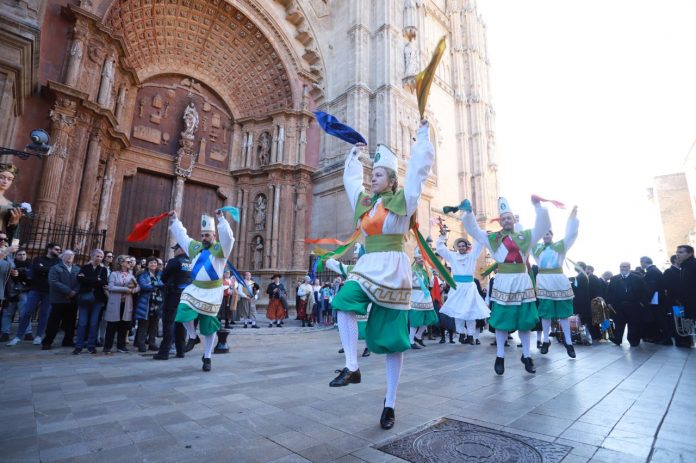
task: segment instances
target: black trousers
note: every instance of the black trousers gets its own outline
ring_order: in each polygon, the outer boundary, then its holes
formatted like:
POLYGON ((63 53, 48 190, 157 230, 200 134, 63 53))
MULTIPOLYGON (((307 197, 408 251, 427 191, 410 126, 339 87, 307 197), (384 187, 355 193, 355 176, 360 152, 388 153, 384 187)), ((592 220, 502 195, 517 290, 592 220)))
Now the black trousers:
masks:
POLYGON ((614 318, 615 326, 614 339, 619 343, 622 341, 625 329, 628 327, 627 339, 632 346, 639 345, 641 341, 644 316, 643 312, 644 308, 639 303, 633 302, 620 302, 614 307, 616 311, 614 318))
POLYGON ((136 338, 135 343, 138 348, 145 348, 146 346, 155 347, 157 344, 156 339, 159 321, 159 314, 155 311, 150 311, 148 314, 148 318, 144 320, 138 320, 138 327, 136 333, 136 338))
POLYGON ((173 342, 176 349, 177 355, 183 355, 185 351, 186 339, 187 337, 186 330, 183 324, 174 322, 174 316, 170 317, 163 317, 162 321, 163 323, 163 337, 159 347, 158 355, 168 355, 173 342))
POLYGON ((104 344, 104 351, 109 351, 113 348, 114 335, 117 335, 117 349, 126 349, 126 340, 127 334, 131 326, 131 321, 126 321, 122 320, 125 308, 125 302, 122 301, 120 305, 120 321, 107 322, 104 344))
POLYGON ((62 325, 65 335, 62 344, 65 347, 73 345, 73 340, 75 332, 75 325, 77 314, 77 305, 73 302, 67 303, 57 303, 51 304, 51 312, 47 323, 46 334, 42 341, 42 346, 51 346, 57 334, 60 325, 62 325))

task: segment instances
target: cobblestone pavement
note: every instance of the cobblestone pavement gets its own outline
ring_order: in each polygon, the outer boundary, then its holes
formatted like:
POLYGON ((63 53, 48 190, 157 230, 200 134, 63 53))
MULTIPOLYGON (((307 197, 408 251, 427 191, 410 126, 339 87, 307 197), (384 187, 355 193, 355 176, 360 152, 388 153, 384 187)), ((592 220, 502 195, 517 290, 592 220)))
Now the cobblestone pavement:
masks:
POLYGON ((287 328, 233 329, 229 338, 232 353, 213 356, 211 373, 201 372, 201 344, 184 359, 154 361, 147 354, 71 355, 69 347, 43 351, 27 342, 13 348, 0 347, 0 461, 145 462, 203 461, 208 462, 390 462, 403 461, 375 448, 445 417, 573 447, 563 462, 696 462, 696 354, 691 350, 645 344, 635 349, 604 344, 577 348, 578 359, 570 360, 561 345, 554 343, 546 357, 533 350, 538 374, 527 374, 519 360, 520 349, 508 347, 505 376, 497 377, 492 369, 495 353, 490 333, 483 336, 481 346, 429 343, 427 348, 406 353, 396 407, 396 425, 390 432, 380 429, 378 422, 385 390, 384 356, 376 355, 361 359, 362 384, 339 388, 327 387, 336 369, 344 366, 337 332, 329 327, 301 329, 292 320, 287 328))

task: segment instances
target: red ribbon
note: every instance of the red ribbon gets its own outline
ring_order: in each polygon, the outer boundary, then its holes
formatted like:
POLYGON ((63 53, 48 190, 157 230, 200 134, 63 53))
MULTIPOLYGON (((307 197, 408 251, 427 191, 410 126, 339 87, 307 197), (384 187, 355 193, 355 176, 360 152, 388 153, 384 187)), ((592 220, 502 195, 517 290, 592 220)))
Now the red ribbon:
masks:
POLYGON ((555 206, 561 209, 565 209, 566 208, 565 204, 559 201, 551 199, 546 199, 539 196, 533 193, 532 197, 532 201, 533 203, 542 202, 549 202, 555 206))
POLYGON ((127 238, 127 241, 132 242, 139 242, 143 241, 147 239, 151 230, 154 226, 156 224, 168 216, 169 212, 165 212, 161 214, 156 216, 146 218, 140 222, 135 225, 132 231, 127 238))

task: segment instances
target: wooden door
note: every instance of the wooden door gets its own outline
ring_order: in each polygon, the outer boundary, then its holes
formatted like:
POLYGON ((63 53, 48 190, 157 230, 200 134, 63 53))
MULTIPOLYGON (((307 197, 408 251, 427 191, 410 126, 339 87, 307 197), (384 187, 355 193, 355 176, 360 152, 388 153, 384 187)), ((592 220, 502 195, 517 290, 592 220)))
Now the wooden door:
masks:
POLYGON ((166 249, 168 234, 168 218, 162 221, 154 226, 149 236, 145 241, 136 243, 129 243, 126 239, 132 230, 135 224, 147 217, 154 216, 170 210, 171 199, 173 184, 173 179, 168 177, 142 171, 138 171, 135 176, 124 178, 120 208, 118 213, 117 231, 115 239, 115 252, 120 253, 130 253, 138 255, 144 254, 166 256, 166 249))
POLYGON ((213 186, 195 183, 187 181, 185 185, 181 217, 182 222, 186 228, 190 237, 197 240, 200 240, 200 229, 201 215, 206 214, 215 218, 215 211, 224 205, 223 200, 217 195, 217 187, 213 186))

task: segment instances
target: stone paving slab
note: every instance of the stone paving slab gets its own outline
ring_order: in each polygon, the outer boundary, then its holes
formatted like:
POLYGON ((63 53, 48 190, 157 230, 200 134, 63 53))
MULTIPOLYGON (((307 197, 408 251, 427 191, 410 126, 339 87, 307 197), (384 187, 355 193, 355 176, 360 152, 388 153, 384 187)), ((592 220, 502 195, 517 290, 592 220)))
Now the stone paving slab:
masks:
POLYGON ((150 354, 72 355, 67 347, 43 351, 27 342, 13 348, 0 347, 0 460, 11 462, 63 461, 76 462, 170 462, 200 460, 208 462, 404 462, 377 448, 444 418, 457 420, 572 448, 562 462, 696 462, 696 400, 696 360, 695 351, 647 344, 634 348, 602 344, 576 347, 578 358, 572 361, 556 343, 545 357, 533 349, 538 374, 528 375, 519 361, 520 349, 507 347, 506 373, 501 378, 493 373, 494 347, 487 345, 494 337, 484 333, 480 347, 427 341, 428 348, 406 353, 396 407, 397 424, 390 432, 380 429, 378 422, 385 390, 384 356, 359 357, 363 379, 362 384, 330 389, 328 383, 343 364, 338 334, 332 327, 301 328, 297 322, 290 320, 284 328, 243 329, 236 324, 228 339, 232 353, 213 356, 213 372, 201 372, 200 345, 184 359, 153 361, 150 354))

